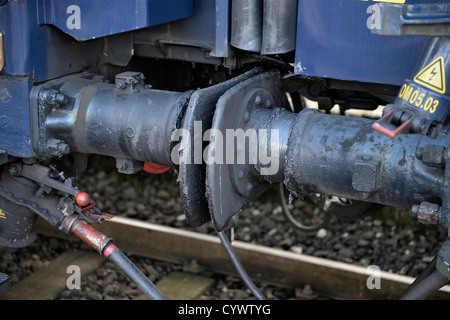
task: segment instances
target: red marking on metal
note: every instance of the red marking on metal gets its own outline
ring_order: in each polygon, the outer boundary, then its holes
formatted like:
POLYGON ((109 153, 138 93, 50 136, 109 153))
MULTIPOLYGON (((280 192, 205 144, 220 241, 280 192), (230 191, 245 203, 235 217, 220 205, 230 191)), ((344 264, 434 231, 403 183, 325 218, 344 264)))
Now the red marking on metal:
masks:
POLYGON ((384 116, 379 120, 373 123, 372 128, 373 129, 393 139, 399 134, 402 133, 407 133, 405 129, 411 122, 411 119, 405 122, 397 128, 394 130, 385 127, 380 123, 382 123, 395 111, 393 110, 384 116))
POLYGON ((112 239, 107 236, 83 220, 79 220, 73 223, 70 231, 75 235, 92 247, 96 250, 101 254, 102 254, 104 248, 112 239))
POLYGON ((411 119, 404 123, 396 129, 395 130, 391 130, 382 126, 378 123, 375 122, 372 126, 372 130, 373 129, 393 139, 394 138, 399 134, 400 134, 405 127, 411 122, 411 119))
POLYGON ((76 195, 76 201, 79 206, 84 207, 90 204, 91 199, 88 193, 84 192, 78 192, 76 195))
POLYGON ((105 257, 109 257, 109 256, 117 247, 116 245, 112 244, 111 244, 104 250, 103 254, 105 257))
POLYGON ((160 165, 158 164, 147 162, 144 165, 143 170, 149 173, 156 174, 161 174, 170 170, 171 166, 160 165))

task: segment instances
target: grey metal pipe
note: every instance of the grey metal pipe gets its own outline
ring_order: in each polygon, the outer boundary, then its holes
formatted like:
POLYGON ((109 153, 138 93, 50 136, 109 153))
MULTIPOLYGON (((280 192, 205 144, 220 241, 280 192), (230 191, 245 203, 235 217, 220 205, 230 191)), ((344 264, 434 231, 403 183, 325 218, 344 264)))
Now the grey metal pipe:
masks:
POLYGON ((437 270, 436 270, 414 286, 413 290, 408 291, 403 294, 400 298, 400 300, 422 300, 427 298, 433 293, 438 290, 445 285, 449 283, 449 279, 448 279, 437 270))
POLYGON ((297 18, 297 0, 264 0, 262 41, 261 50, 261 54, 277 54, 290 52, 295 49, 296 26, 297 18))
MULTIPOLYGON (((110 247, 113 246, 113 248, 109 254, 108 259, 110 260, 126 274, 141 290, 146 296, 153 300, 167 300, 167 297, 149 280, 123 252, 114 245, 110 245, 110 247)), ((108 251, 108 248, 104 249, 108 251)))
POLYGON ((295 50, 295 45, 297 14, 297 0, 234 0, 232 4, 231 45, 242 50, 257 52, 264 54, 278 54, 285 53, 295 50))
POLYGON ((406 300, 410 294, 414 291, 416 287, 432 274, 432 273, 436 271, 436 265, 437 257, 436 255, 433 259, 427 266, 411 284, 399 299, 402 300, 406 300))
POLYGON ((232 3, 232 12, 231 35, 231 45, 240 49, 255 52, 260 52, 261 48, 262 32, 263 0, 234 0, 232 3))

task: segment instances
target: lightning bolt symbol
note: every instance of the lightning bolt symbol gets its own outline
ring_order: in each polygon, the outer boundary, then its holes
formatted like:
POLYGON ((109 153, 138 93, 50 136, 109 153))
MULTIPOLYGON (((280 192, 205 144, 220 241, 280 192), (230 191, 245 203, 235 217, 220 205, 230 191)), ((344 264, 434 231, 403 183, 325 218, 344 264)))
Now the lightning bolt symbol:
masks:
POLYGON ((437 75, 436 68, 433 68, 433 71, 432 69, 431 74, 429 78, 429 81, 433 81, 431 80, 435 77, 436 73, 437 75))

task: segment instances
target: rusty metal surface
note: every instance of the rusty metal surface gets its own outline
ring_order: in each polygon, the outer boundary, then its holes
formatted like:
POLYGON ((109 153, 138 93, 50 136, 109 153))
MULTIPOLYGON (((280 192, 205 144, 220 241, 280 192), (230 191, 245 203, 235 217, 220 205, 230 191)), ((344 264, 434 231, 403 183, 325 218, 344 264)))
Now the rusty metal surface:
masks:
POLYGON ((85 221, 80 219, 75 213, 74 215, 69 216, 63 221, 61 230, 69 234, 73 234, 82 240, 101 254, 103 254, 103 251, 108 244, 112 241, 112 239, 85 221))

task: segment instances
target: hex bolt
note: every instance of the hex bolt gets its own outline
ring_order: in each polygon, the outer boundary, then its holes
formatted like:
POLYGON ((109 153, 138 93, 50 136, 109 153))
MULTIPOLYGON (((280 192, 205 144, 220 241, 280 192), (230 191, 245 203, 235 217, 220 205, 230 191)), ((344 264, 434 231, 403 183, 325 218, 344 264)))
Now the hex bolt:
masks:
POLYGON ((419 222, 425 224, 436 224, 439 214, 440 209, 440 205, 434 203, 426 202, 421 202, 420 205, 413 205, 411 209, 411 215, 416 216, 419 222))
POLYGON ((125 89, 127 85, 126 86, 125 82, 121 81, 117 81, 116 84, 116 88, 121 89, 125 89))
POLYGON ((41 92, 40 93, 40 97, 45 104, 55 107, 59 107, 65 105, 69 102, 69 97, 62 93, 58 90, 54 89, 46 89, 41 92))
POLYGON ((70 151, 70 146, 68 144, 64 143, 59 143, 57 147, 57 151, 62 154, 68 154, 70 151))
POLYGON ((17 163, 13 163, 15 164, 11 164, 8 170, 11 175, 14 176, 19 176, 21 172, 21 165, 17 163))
POLYGON ((65 94, 61 93, 56 93, 54 99, 55 101, 58 105, 62 105, 67 103, 69 99, 65 94))
POLYGON ((48 140, 47 146, 47 150, 49 154, 54 155, 60 157, 63 155, 68 154, 70 151, 70 146, 62 140, 52 138, 48 140))

